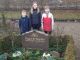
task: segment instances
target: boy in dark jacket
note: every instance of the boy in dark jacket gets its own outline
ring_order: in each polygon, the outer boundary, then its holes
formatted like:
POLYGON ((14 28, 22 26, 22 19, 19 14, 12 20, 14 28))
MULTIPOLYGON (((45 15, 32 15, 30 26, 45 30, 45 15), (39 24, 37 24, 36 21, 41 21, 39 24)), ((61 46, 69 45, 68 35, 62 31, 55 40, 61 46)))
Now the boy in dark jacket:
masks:
POLYGON ((31 25, 33 29, 39 30, 41 26, 41 14, 37 5, 37 2, 33 2, 33 3, 30 14, 31 25))
POLYGON ((27 17, 26 10, 22 10, 22 15, 20 21, 19 19, 19 24, 20 32, 21 34, 26 32, 30 31, 31 27, 30 25, 31 25, 29 18, 27 17))

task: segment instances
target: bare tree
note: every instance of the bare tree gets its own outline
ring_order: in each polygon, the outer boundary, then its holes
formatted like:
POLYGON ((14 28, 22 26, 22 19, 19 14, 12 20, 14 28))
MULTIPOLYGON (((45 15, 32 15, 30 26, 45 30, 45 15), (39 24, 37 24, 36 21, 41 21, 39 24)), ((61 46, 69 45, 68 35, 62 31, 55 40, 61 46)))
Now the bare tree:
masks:
POLYGON ((5 0, 4 2, 4 6, 5 10, 9 10, 10 6, 10 0, 5 0))

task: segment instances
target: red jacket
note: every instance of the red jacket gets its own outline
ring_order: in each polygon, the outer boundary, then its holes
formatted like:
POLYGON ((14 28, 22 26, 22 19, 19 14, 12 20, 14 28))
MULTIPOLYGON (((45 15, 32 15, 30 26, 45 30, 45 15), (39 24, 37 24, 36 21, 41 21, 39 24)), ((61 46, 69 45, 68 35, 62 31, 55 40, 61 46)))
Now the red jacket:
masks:
POLYGON ((43 30, 46 31, 51 31, 52 30, 52 26, 51 28, 52 24, 51 22, 52 22, 51 18, 47 17, 46 17, 44 18, 43 19, 43 30))

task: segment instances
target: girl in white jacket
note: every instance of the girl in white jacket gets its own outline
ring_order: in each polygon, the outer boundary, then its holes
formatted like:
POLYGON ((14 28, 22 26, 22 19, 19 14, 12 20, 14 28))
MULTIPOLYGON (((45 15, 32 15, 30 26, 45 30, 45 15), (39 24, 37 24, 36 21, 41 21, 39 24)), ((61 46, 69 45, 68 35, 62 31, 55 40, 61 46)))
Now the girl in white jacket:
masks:
POLYGON ((50 11, 49 6, 45 6, 44 11, 45 11, 42 15, 42 20, 41 18, 42 26, 42 30, 46 33, 51 34, 52 31, 54 27, 53 28, 54 24, 54 20, 53 15, 50 11))

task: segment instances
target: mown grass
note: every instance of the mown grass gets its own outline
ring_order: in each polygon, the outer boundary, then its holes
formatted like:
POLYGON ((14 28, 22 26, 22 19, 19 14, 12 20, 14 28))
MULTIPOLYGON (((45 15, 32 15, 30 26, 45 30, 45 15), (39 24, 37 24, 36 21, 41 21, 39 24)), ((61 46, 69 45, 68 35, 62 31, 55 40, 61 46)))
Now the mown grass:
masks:
MULTIPOLYGON (((52 10, 53 14, 55 19, 63 19, 61 20, 66 19, 80 19, 80 10, 52 10)), ((22 16, 21 15, 20 11, 5 11, 4 13, 6 18, 8 19, 9 18, 18 19, 22 16)), ((2 14, 1 16, 2 12, 0 12, 0 18, 2 18, 2 14)), ((29 15, 29 11, 27 14, 29 15)))

